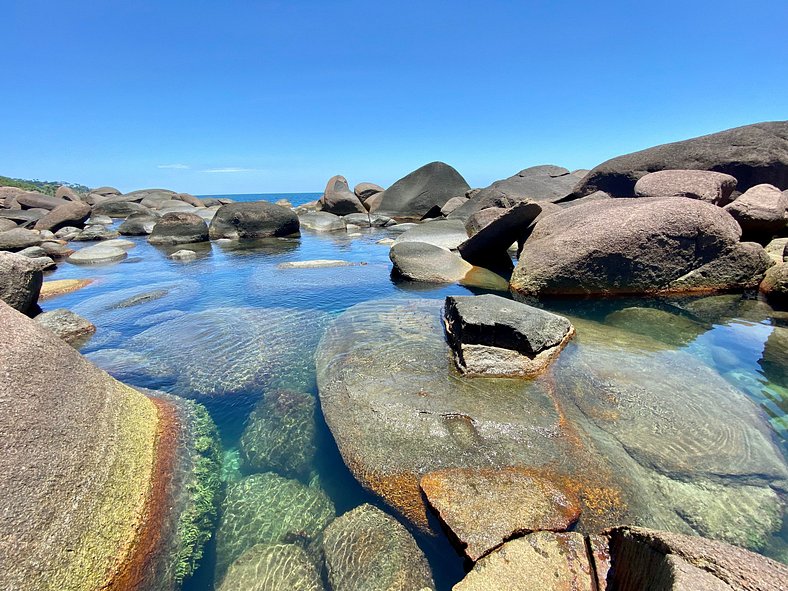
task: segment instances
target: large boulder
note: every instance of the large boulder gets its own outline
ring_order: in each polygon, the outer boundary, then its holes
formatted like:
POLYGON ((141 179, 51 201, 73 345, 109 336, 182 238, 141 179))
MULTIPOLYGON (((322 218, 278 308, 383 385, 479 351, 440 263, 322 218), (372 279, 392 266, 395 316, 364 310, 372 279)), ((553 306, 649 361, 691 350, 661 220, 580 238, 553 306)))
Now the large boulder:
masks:
POLYGON ((23 228, 15 228, 0 232, 0 251, 17 251, 34 246, 39 246, 43 241, 39 232, 30 230, 23 228))
POLYGON ((601 189, 615 196, 628 197, 633 195, 636 182, 647 173, 663 170, 709 170, 729 174, 738 180, 737 189, 742 192, 758 184, 769 183, 783 189, 788 188, 788 120, 753 124, 683 141, 661 145, 611 159, 597 166, 577 184, 573 195, 579 197, 601 189))
POLYGON ((352 213, 364 213, 366 210, 360 200, 349 188, 347 180, 343 176, 337 175, 328 180, 324 193, 319 201, 322 211, 339 215, 344 215, 352 213))
POLYGON ((300 226, 306 229, 319 232, 325 232, 342 231, 346 230, 346 224, 343 218, 335 214, 324 211, 317 211, 313 212, 307 212, 303 213, 298 216, 300 226))
POLYGON ((96 245, 83 248, 68 257, 68 262, 75 264, 102 264, 118 262, 126 259, 128 255, 125 249, 113 246, 107 246, 103 244, 96 245))
POLYGON ((194 404, 164 395, 152 399, 117 381, 87 362, 76 350, 39 325, 0 302, 0 401, 0 496, 3 500, 0 538, 15 542, 0 546, 0 588, 21 591, 51 589, 70 591, 110 588, 174 590, 195 568, 212 528, 219 485, 218 472, 219 449, 216 429, 204 409, 194 404))
POLYGON ((269 237, 280 237, 298 234, 300 225, 297 215, 291 210, 265 201, 234 203, 222 205, 217 211, 209 226, 209 235, 211 240, 224 238, 235 239, 253 239, 269 237))
POLYGON ((457 367, 464 374, 472 376, 531 377, 544 371, 571 339, 575 331, 569 320, 564 317, 496 295, 487 294, 479 296, 448 296, 445 301, 444 322, 448 342, 453 352, 457 367))
POLYGON ((52 210, 69 202, 64 199, 58 198, 35 192, 25 192, 17 195, 15 200, 25 209, 39 209, 52 210))
POLYGON ((375 202, 370 205, 370 211, 391 217, 420 219, 432 209, 436 207, 439 209, 451 198, 465 193, 470 187, 462 176, 453 167, 441 162, 433 162, 418 169, 399 180, 381 194, 374 196, 375 202))
POLYGON ((65 185, 61 185, 55 192, 55 197, 59 199, 64 199, 68 201, 77 202, 81 201, 79 194, 75 190, 70 187, 65 185))
POLYGON ((159 219, 159 214, 154 212, 146 213, 134 213, 128 217, 116 228, 121 235, 137 236, 150 235, 159 219))
POLYGON ((646 174, 635 183, 634 191, 636 196, 647 197, 679 196, 703 200, 720 206, 724 206, 731 201, 731 197, 737 185, 737 179, 729 175, 717 172, 698 170, 664 170, 646 174))
POLYGON ((39 219, 33 227, 37 230, 49 230, 54 232, 61 228, 66 226, 77 227, 82 227, 91 213, 91 207, 85 203, 78 201, 71 201, 57 207, 39 219))
POLYGON ((694 292, 742 289, 759 281, 768 266, 768 256, 739 243, 741 229, 723 209, 702 201, 677 197, 663 198, 612 199, 574 206, 548 216, 538 223, 523 248, 511 280, 511 289, 524 295, 537 296, 553 294, 572 295, 599 294, 636 294, 666 292, 694 292), (741 278, 750 272, 755 276, 741 278))
POLYGON ((205 221, 199 216, 193 213, 183 212, 169 212, 156 222, 148 239, 149 243, 157 245, 173 245, 208 241, 209 237, 208 227, 205 221))
POLYGON ((120 200, 111 200, 104 201, 94 206, 93 211, 93 215, 105 215, 114 218, 128 218, 131 214, 143 213, 150 214, 152 210, 134 201, 120 200))
POLYGON ((332 501, 318 488, 306 486, 294 480, 289 480, 270 472, 245 477, 228 488, 220 524, 216 533, 216 546, 217 560, 216 564, 217 580, 221 580, 228 567, 245 552, 257 544, 278 544, 298 541, 304 545, 314 559, 318 557, 323 530, 334 519, 335 511, 332 501))
POLYGON ((776 234, 786 227, 788 220, 788 195, 782 193, 777 187, 767 184, 760 184, 749 189, 734 201, 725 207, 726 211, 734 217, 741 227, 744 239, 760 241, 766 244, 776 234))
POLYGON ((108 186, 103 186, 91 190, 90 193, 106 197, 116 196, 117 195, 121 195, 121 192, 116 188, 108 186))
POLYGON ((323 543, 329 582, 333 591, 431 591, 434 587, 430 568, 424 556, 410 533, 395 519, 369 504, 364 504, 334 520, 325 531, 323 543))
POLYGON ((6 252, 0 252, 0 299, 13 308, 25 314, 31 314, 36 306, 43 281, 43 273, 33 260, 23 255, 6 252))

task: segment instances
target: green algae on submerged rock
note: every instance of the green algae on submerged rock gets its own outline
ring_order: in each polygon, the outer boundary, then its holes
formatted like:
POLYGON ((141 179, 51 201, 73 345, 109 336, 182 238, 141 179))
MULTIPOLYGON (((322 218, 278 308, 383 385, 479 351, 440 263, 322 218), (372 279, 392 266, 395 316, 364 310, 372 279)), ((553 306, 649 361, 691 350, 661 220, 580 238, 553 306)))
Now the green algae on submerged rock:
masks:
POLYGON ((223 507, 221 519, 216 535, 217 567, 217 580, 220 580, 230 565, 247 550, 257 544, 296 543, 303 545, 310 554, 316 555, 323 530, 333 520, 335 513, 333 504, 322 490, 305 486, 297 481, 284 478, 273 473, 269 472, 249 476, 229 486, 223 507))
POLYGON ((691 319, 661 309, 644 307, 628 307, 611 313, 605 319, 605 324, 613 326, 652 338, 675 347, 686 346, 709 328, 691 319))
POLYGON ((323 591, 324 587, 313 561, 300 546, 293 544, 257 544, 246 551, 230 565, 218 591, 323 591))
POLYGON ((274 390, 265 394, 263 399, 249 416, 246 428, 241 437, 240 448, 244 466, 248 472, 274 471, 286 477, 305 479, 310 472, 315 451, 315 398, 309 394, 285 390, 274 390))
POLYGON ((369 504, 364 504, 337 518, 327 527, 323 539, 323 545, 330 584, 333 591, 418 591, 434 589, 431 571, 426 559, 410 533, 397 520, 369 504))

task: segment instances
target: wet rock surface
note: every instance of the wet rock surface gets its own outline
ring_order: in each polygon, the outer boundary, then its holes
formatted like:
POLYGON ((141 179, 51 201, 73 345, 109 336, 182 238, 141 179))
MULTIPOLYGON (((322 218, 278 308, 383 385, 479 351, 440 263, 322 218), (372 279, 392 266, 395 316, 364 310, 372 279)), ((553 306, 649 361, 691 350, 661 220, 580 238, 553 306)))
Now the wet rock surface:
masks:
POLYGON ((302 546, 314 560, 318 559, 323 530, 334 518, 335 514, 332 502, 322 491, 268 472, 249 476, 231 485, 228 489, 219 526, 216 534, 217 556, 217 579, 221 580, 230 565, 249 549, 258 544, 296 543, 302 546))
POLYGON ((367 503, 358 507, 334 520, 325 531, 323 543, 329 582, 333 591, 365 591, 369 590, 392 591, 420 591, 434 589, 431 572, 424 556, 411 535, 397 520, 367 503))
POLYGON ((249 417, 246 428, 241 436, 240 447, 242 459, 248 471, 253 472, 274 471, 286 477, 306 479, 312 467, 315 451, 315 412, 316 400, 312 395, 288 390, 276 390, 267 393, 249 417))
POLYGON ((301 547, 294 544, 258 544, 249 549, 230 565, 222 583, 218 587, 218 591, 323 591, 324 588, 317 570, 312 560, 301 547))
POLYGON ((577 520, 580 514, 579 500, 574 493, 540 475, 531 474, 528 470, 519 468, 487 469, 470 469, 458 468, 431 472, 421 478, 420 485, 430 506, 468 557, 475 561, 513 537, 530 532, 544 530, 561 531, 568 530, 577 520))

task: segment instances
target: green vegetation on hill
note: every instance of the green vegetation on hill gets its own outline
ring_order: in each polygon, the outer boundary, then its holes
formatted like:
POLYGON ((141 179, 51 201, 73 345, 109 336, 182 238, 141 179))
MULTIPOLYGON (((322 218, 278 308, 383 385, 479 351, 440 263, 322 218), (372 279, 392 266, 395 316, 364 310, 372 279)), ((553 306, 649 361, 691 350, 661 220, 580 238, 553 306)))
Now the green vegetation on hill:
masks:
POLYGON ((54 195, 58 187, 65 185, 80 193, 85 193, 89 192, 89 188, 83 185, 64 182, 47 181, 19 179, 2 176, 0 176, 0 186, 7 186, 16 187, 31 191, 35 191, 49 195, 54 195))

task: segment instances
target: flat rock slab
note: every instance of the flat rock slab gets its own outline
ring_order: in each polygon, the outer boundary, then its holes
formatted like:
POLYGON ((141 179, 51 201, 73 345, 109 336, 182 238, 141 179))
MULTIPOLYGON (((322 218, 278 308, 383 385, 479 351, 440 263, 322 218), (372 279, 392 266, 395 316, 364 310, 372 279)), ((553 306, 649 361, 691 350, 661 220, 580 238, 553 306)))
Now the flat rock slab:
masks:
POLYGON ((298 216, 301 226, 306 229, 319 232, 327 232, 342 231, 346 230, 346 223, 343 218, 335 214, 325 211, 303 213, 298 216))
POLYGON ((440 221, 427 222, 414 226, 399 236, 396 240, 397 243, 412 242, 426 243, 450 250, 456 250, 462 242, 468 238, 464 223, 459 220, 438 220, 440 221))
POLYGON ((510 591, 594 591, 596 586, 592 565, 587 554, 585 539, 581 533, 562 533, 538 532, 508 542, 494 552, 480 560, 463 580, 453 587, 453 591, 499 591, 503 589, 510 591))
POLYGON ((511 467, 498 470, 488 469, 451 469, 431 472, 422 477, 420 484, 430 505, 463 548, 467 556, 474 561, 519 534, 543 530, 566 531, 580 516, 579 500, 574 493, 547 479, 522 468, 511 467))
POLYGON ((276 266, 280 269, 305 269, 343 267, 363 265, 366 263, 339 260, 317 259, 319 260, 299 261, 281 263, 276 266))
POLYGON ((447 339, 453 351, 458 369, 468 375, 503 376, 532 376, 542 372, 567 344, 574 334, 574 328, 568 319, 546 311, 495 295, 478 296, 450 296, 446 298, 444 318, 447 339))
POLYGON ((126 259, 128 255, 125 249, 99 244, 98 245, 87 247, 80 250, 68 257, 68 262, 75 264, 97 264, 118 262, 126 259))
POLYGON ((509 288, 505 279, 489 270, 473 266, 458 255, 445 248, 432 244, 420 242, 395 242, 390 249, 389 257, 393 264, 395 274, 405 279, 428 283, 457 283, 494 290, 505 291, 509 288))
POLYGON ((60 280, 45 281, 42 286, 39 299, 43 300, 67 294, 85 287, 93 283, 93 279, 64 279, 60 280))

